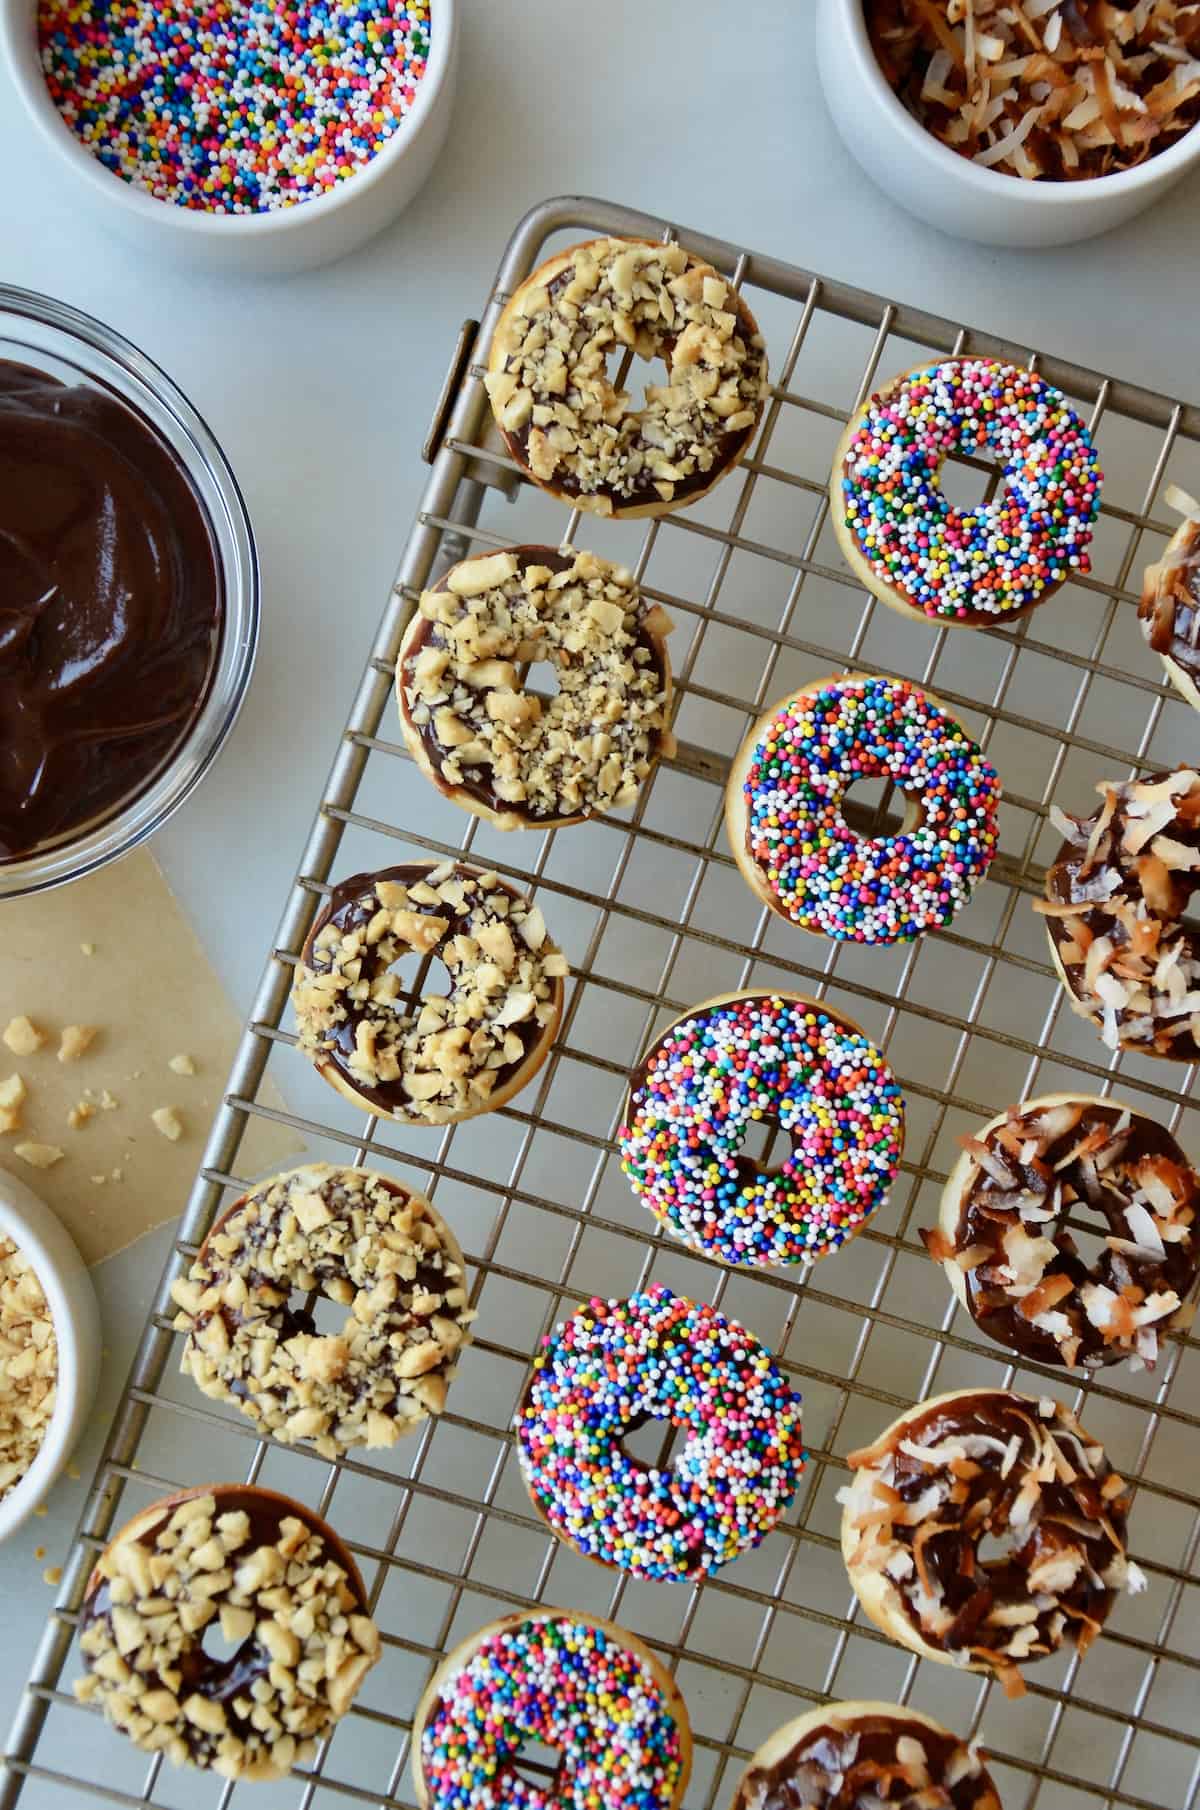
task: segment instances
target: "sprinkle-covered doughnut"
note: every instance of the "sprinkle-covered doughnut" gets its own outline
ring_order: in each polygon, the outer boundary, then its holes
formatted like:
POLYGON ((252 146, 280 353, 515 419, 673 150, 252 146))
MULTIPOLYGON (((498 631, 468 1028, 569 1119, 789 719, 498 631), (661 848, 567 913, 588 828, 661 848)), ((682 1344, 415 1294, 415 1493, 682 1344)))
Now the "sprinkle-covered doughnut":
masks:
POLYGON ((768 1350, 750 1332, 714 1309, 655 1286, 626 1300, 592 1300, 545 1339, 516 1416, 521 1467, 534 1504, 555 1533, 586 1556, 647 1579, 681 1580, 715 1570, 759 1544, 786 1511, 798 1486, 804 1460, 799 1399, 768 1350), (668 1469, 648 1466, 629 1454, 621 1440, 653 1419, 682 1429, 687 1439, 668 1469))
POLYGON ((940 1262, 959 1301, 984 1333, 1018 1355, 1053 1366, 1097 1368, 1129 1358, 1132 1368, 1155 1367, 1162 1333, 1189 1320, 1191 1296, 1200 1277, 1200 1247, 1194 1232, 1200 1179, 1172 1134, 1147 1115, 1112 1099, 1057 1093, 1011 1107, 961 1142, 964 1149, 944 1188, 937 1226, 920 1233, 932 1257, 940 1262), (1100 1249, 1090 1263, 1073 1235, 1072 1223, 1102 1234, 1100 1249))
POLYGON ((730 1810, 883 1810, 1001 1810, 1000 1800, 975 1742, 963 1742, 931 1718, 907 1706, 862 1700, 820 1706, 780 1727, 755 1752, 738 1785, 730 1810))
POLYGON ((932 1398, 903 1413, 871 1446, 848 1455, 854 1481, 843 1491, 842 1550, 852 1584, 866 1613, 891 1638, 922 1657, 997 1675, 1010 1696, 1023 1694, 1020 1665, 1072 1642, 1083 1653, 1100 1632, 1121 1590, 1144 1591, 1147 1579, 1126 1556, 1128 1487, 1067 1406, 1045 1396, 1035 1400, 1005 1389, 966 1389, 932 1398), (985 1539, 996 1556, 983 1556, 985 1539))
POLYGON ((1019 618, 1050 596, 1071 574, 1090 571, 1088 552, 1103 482, 1087 427, 1059 391, 1028 370, 983 357, 923 365, 892 380, 853 416, 835 457, 831 481, 832 518, 843 553, 863 582, 884 602, 908 614, 956 626, 1019 618), (1000 465, 1002 479, 992 500, 964 509, 950 503, 939 484, 946 458, 983 457, 1000 465))
POLYGON ((686 1708, 673 1680, 639 1639, 614 1626, 550 1608, 494 1621, 459 1645, 438 1668, 418 1707, 413 1727, 414 1781, 421 1810, 549 1810, 674 1810, 685 1790, 690 1770, 691 1740, 686 1708), (558 1765, 543 1789, 531 1785, 516 1769, 522 1746, 534 1742, 559 1751, 558 1765))
POLYGON ((815 681, 768 711, 753 728, 736 759, 726 790, 726 823, 732 851, 751 889, 778 915, 808 931, 864 943, 893 943, 945 925, 965 903, 996 853, 1000 778, 965 731, 936 701, 905 679, 851 675, 815 681), (896 834, 868 838, 856 833, 842 811, 847 792, 858 780, 885 778, 906 793, 905 822, 896 834))
POLYGON ((110 1724, 143 1750, 235 1780, 277 1780, 314 1758, 318 1742, 328 1736, 381 1654, 380 1636, 367 1611, 364 1583, 351 1554, 330 1527, 306 1507, 267 1489, 236 1483, 195 1488, 152 1503, 126 1524, 103 1551, 89 1579, 81 1614, 79 1644, 86 1670, 75 1686, 76 1698, 99 1709, 110 1724), (204 1648, 209 1629, 221 1635, 213 1653, 204 1648))
POLYGON ((572 505, 605 516, 622 518, 658 516, 703 497, 745 456, 756 430, 768 388, 765 345, 746 302, 715 269, 677 244, 608 238, 577 245, 549 258, 516 289, 501 315, 490 347, 486 385, 498 427, 511 455, 533 482, 572 505), (642 408, 631 407, 629 393, 616 387, 608 367, 628 351, 645 360, 664 360, 668 382, 647 384, 642 408))
POLYGON ((854 1236, 885 1198, 902 1152, 904 1116, 902 1095, 881 1053, 851 1021, 800 995, 747 993, 721 996, 679 1019, 658 1037, 635 1074, 621 1136, 622 1166, 636 1193, 671 1232, 705 1254, 735 1265, 761 1266, 823 1258, 854 1236), (782 1166, 768 1168, 740 1153, 749 1128, 760 1121, 777 1125, 791 1145, 782 1166))

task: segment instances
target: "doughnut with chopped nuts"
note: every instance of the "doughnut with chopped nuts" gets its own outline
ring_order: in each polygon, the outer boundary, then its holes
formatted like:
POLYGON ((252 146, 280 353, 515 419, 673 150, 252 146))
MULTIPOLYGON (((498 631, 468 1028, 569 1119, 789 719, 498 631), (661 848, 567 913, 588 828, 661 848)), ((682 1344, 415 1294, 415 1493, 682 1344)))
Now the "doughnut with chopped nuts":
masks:
POLYGON ((930 1254, 942 1264, 956 1296, 984 1333, 1019 1356, 1068 1368, 1099 1368, 1128 1358, 1134 1368, 1155 1366, 1162 1333, 1191 1321, 1190 1299, 1200 1273, 1200 1248, 1194 1231, 1200 1180, 1172 1135, 1146 1115, 1111 1099, 1057 1093, 1014 1106, 962 1141, 963 1151, 944 1188, 937 1227, 921 1232, 930 1254), (1089 1265, 1080 1252, 1068 1221, 1105 1233, 1100 1255, 1089 1265))
POLYGON ((346 1547, 316 1514, 288 1498, 256 1486, 215 1484, 164 1498, 137 1514, 106 1547, 90 1577, 81 1615, 79 1643, 87 1671, 74 1687, 79 1700, 100 1707, 108 1722, 141 1749, 236 1780, 278 1779, 311 1760, 380 1656, 380 1636, 368 1613, 362 1578, 346 1547), (202 1643, 210 1625, 233 1650, 227 1658, 208 1655, 202 1643))
POLYGON ((756 430, 767 391, 767 363, 763 339, 745 301, 716 270, 677 244, 608 238, 587 242, 551 257, 518 287, 500 317, 490 348, 486 385, 499 430, 513 458, 535 483, 567 503, 600 515, 623 518, 660 516, 705 496, 746 454, 756 430), (629 352, 667 365, 668 383, 646 385, 644 407, 635 410, 608 368, 629 352))
POLYGON ((412 1751, 415 1796, 422 1810, 500 1810, 508 1805, 560 1810, 677 1810, 689 1780, 692 1746, 687 1710, 673 1678, 640 1640, 613 1625, 547 1607, 495 1620, 457 1645, 436 1670, 414 1714, 412 1751), (517 1765, 524 1747, 533 1741, 557 1751, 557 1765, 544 1793, 531 1793, 517 1765))
POLYGON ((883 1804, 890 1810, 1001 1810, 1000 1800, 976 1743, 961 1741, 933 1719, 909 1707, 874 1701, 843 1701, 818 1707, 784 1724, 756 1750, 738 1784, 730 1810, 879 1810, 883 1804))
POLYGON ((18 1486, 38 1456, 53 1417, 57 1400, 58 1353, 53 1321, 43 1288, 27 1255, 8 1239, 0 1236, 0 1503, 18 1486))
POLYGON ((420 768, 448 798, 504 829, 545 828, 577 823, 596 813, 631 805, 660 755, 674 751, 669 724, 672 690, 666 636, 674 625, 660 605, 646 609, 630 572, 585 552, 525 546, 479 556, 452 567, 423 597, 403 640, 397 667, 397 694, 404 737, 420 768), (560 690, 548 699, 525 687, 525 672, 537 661, 554 665, 560 690))
POLYGON ((300 1048, 329 1083, 353 1103, 382 1118, 417 1124, 450 1124, 502 1106, 532 1080, 547 1057, 560 1021, 567 963, 548 935, 541 909, 491 872, 447 862, 405 865, 352 877, 334 888, 306 940, 292 990, 300 1048), (424 989, 428 964, 440 959, 452 981, 448 996, 424 989), (413 986, 407 990, 392 965, 413 954, 421 961, 413 986))
POLYGON ((1096 1024, 1107 1047, 1189 1062, 1200 1057, 1200 938, 1185 916, 1200 876, 1200 771, 1187 767, 1130 781, 1115 780, 1097 785, 1104 803, 1091 818, 1074 819, 1052 805, 1050 818, 1066 839, 1046 876, 1046 897, 1033 905, 1045 918, 1051 955, 1075 1012, 1096 1024))
POLYGON ((293 1169, 257 1185, 214 1224, 185 1278, 173 1283, 177 1329, 188 1334, 181 1367, 206 1395, 235 1404, 261 1430, 286 1444, 309 1442, 331 1459, 355 1447, 386 1448, 441 1409, 474 1313, 468 1303, 462 1254, 455 1236, 423 1195, 369 1170, 317 1163, 293 1169), (314 1297, 322 1297, 345 1309, 345 1322, 336 1333, 316 1333, 314 1297), (298 1293, 310 1298, 298 1307, 290 1303, 298 1293))
POLYGON ((1083 1653, 1099 1633, 1120 1591, 1145 1589, 1145 1577, 1126 1555, 1127 1486, 1068 1408, 1047 1397, 1036 1400, 1002 1389, 965 1389, 929 1399, 902 1414, 871 1446, 848 1455, 854 1481, 843 1490, 842 1550, 851 1582, 866 1613, 893 1640, 924 1657, 966 1669, 994 1672, 1011 1697, 1024 1693, 1021 1664, 1057 1650, 1068 1639, 1083 1653), (1001 1556, 984 1559, 978 1549, 987 1536, 1003 1545, 1001 1556))
POLYGON ((1195 709, 1200 710, 1200 503, 1173 485, 1166 492, 1166 503, 1185 517, 1156 562, 1146 567, 1138 613, 1146 640, 1179 692, 1195 709))

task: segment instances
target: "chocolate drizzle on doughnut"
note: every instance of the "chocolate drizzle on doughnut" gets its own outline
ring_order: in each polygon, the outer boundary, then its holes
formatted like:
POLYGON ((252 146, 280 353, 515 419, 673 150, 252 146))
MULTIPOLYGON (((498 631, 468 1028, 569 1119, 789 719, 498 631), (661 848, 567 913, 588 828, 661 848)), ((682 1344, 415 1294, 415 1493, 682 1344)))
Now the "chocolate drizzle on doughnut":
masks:
POLYGON ((902 1416, 873 1446, 849 1455, 855 1481, 844 1494, 848 1566, 857 1590, 859 1572, 879 1574, 920 1645, 955 1663, 993 1669, 1011 1696, 1024 1691, 1017 1668, 1023 1661, 1053 1652, 1069 1637, 1083 1652, 1100 1631, 1120 1590, 1143 1588, 1145 1580, 1125 1556, 1127 1487, 1069 1410, 1046 1397, 1038 1402, 1004 1390, 983 1390, 943 1398, 902 1416), (985 1535, 1001 1540, 1006 1549, 1001 1557, 982 1559, 978 1548, 985 1535))
POLYGON ((1189 679, 1200 682, 1200 520, 1187 519, 1169 542, 1161 560, 1147 568, 1138 613, 1151 650, 1174 661, 1189 679))
POLYGON ((976 1748, 910 1714, 844 1713, 831 1704, 826 1721, 804 1731, 791 1749, 765 1767, 752 1764, 741 1779, 731 1810, 878 1810, 885 1805, 891 1810, 1000 1810, 999 1798, 976 1748))
POLYGON ((293 990, 300 1047, 380 1116, 439 1124, 483 1110, 520 1076, 557 1023, 566 962, 547 936, 542 911, 491 873, 449 862, 440 865, 412 864, 354 876, 334 888, 305 945, 293 990), (421 990, 424 967, 407 993, 392 966, 408 953, 444 962, 453 982, 449 996, 421 990))
POLYGON ((1199 1262, 1192 1231, 1200 1182, 1174 1138, 1154 1121, 1117 1104, 1064 1099, 1011 1108, 1004 1121, 981 1138, 962 1139, 972 1165, 957 1204, 957 1223, 921 1233, 932 1257, 961 1274, 967 1307, 981 1330, 1011 1351, 1050 1365, 1101 1367, 1129 1357, 1136 1367, 1154 1367, 1162 1329, 1174 1323, 1196 1280, 1199 1262), (1104 1246, 1094 1263, 1085 1262, 1067 1223, 1088 1220, 1105 1228, 1104 1246))
POLYGON ((1108 1048, 1135 1048, 1169 1058, 1191 1060, 1200 1055, 1200 930, 1184 918, 1200 879, 1200 772, 1183 768, 1133 781, 1112 781, 1099 786, 1104 805, 1093 817, 1076 820, 1052 806, 1051 819, 1067 838, 1046 878, 1046 898, 1033 906, 1046 917, 1049 937, 1077 1009, 1097 1023, 1108 1048))

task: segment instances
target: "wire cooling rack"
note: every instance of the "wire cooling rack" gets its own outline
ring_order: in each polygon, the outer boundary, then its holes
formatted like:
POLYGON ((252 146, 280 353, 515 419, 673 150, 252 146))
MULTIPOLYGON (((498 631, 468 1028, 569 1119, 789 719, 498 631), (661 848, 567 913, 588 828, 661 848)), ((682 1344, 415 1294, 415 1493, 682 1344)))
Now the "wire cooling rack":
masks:
MULTIPOLYGON (((1158 1114, 1199 1154, 1190 1069, 1110 1054, 1063 1005, 1029 901, 1053 843, 1047 803, 1086 810, 1097 778, 1170 765, 1193 754, 1197 719, 1165 686, 1133 618, 1141 569, 1171 530, 1155 506, 1168 481, 1200 487, 1200 411, 682 228, 677 235, 742 285, 769 341, 774 387, 752 458, 699 506, 648 526, 579 520, 523 484, 489 430, 480 363, 504 298, 547 252, 584 234, 674 235, 667 222, 596 200, 562 199, 536 208, 515 231, 480 322, 463 326, 427 449, 433 470, 299 869, 159 1295, 9 1744, 0 1810, 107 1804, 223 1810, 233 1800, 308 1810, 411 1803, 410 1714, 446 1646, 497 1615, 542 1601, 609 1616, 645 1637, 678 1673, 697 1737, 690 1807, 727 1804, 744 1757, 781 1721, 828 1696, 898 1698, 986 1740, 1007 1810, 1194 1809, 1200 1789, 1200 1342, 1172 1342, 1155 1374, 1110 1369, 1078 1391, 1062 1372, 1011 1366, 957 1310, 919 1243, 962 1132, 1021 1096, 1065 1087, 1118 1094, 1158 1114), (466 1246, 480 1319, 443 1419, 390 1454, 335 1464, 257 1441, 245 1422, 209 1405, 179 1374, 166 1290, 220 1209, 253 1178, 237 1172, 241 1135, 254 1116, 284 1121, 316 1156, 376 1164, 431 1192, 466 1246), (327 1515, 358 1556, 384 1636, 385 1656, 312 1770, 273 1787, 240 1786, 150 1763, 72 1699, 77 1612, 89 1568, 108 1531, 166 1489, 239 1476, 287 1490, 327 1515), (915 1400, 942 1388, 1008 1383, 1071 1400, 1135 1485, 1131 1549, 1150 1579, 1082 1662, 1065 1655, 1028 1668, 1029 1695, 1011 1704, 986 1680, 916 1661, 857 1615, 836 1544, 844 1456, 915 1400), (653 1279, 721 1305, 770 1343, 804 1395, 811 1463, 787 1521, 757 1551, 696 1586, 636 1583, 587 1563, 551 1539, 529 1509, 508 1428, 538 1338, 581 1297, 627 1293, 653 1279), (444 802, 406 759, 388 700, 403 625, 435 567, 475 547, 574 539, 627 564, 676 619, 680 749, 629 814, 551 834, 500 835, 444 802), (753 983, 812 991, 848 1012, 886 1049, 909 1101, 907 1158, 889 1204, 853 1244, 816 1269, 751 1278, 708 1263, 663 1240, 620 1176, 613 1147, 627 1073, 658 1026, 708 994, 753 983), (1092 572, 1013 630, 948 631, 903 620, 865 595, 837 557, 824 496, 831 456, 850 408, 879 380, 926 355, 970 351, 1035 362, 1092 420, 1108 474, 1092 572), (797 683, 844 668, 905 674, 931 687, 983 742, 1005 780, 1001 857, 954 928, 906 948, 863 950, 812 939, 766 915, 739 879, 722 837, 722 787, 729 760, 754 715, 797 683), (332 876, 464 849, 534 890, 574 972, 553 1059, 511 1108, 442 1132, 404 1131, 355 1114, 294 1053, 285 1007, 297 949, 332 876), (268 1068, 296 1112, 275 1112, 257 1097, 268 1068)), ((951 469, 946 484, 964 500, 983 491, 984 468, 951 469)), ((887 822, 890 800, 866 794, 863 810, 887 822)))

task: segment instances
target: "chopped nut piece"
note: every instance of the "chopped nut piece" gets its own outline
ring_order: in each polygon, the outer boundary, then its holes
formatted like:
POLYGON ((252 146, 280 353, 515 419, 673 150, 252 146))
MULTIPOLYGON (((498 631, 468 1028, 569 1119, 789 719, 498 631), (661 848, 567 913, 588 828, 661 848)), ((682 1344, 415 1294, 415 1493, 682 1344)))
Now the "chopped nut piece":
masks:
POLYGON ((173 1073, 182 1076, 193 1076, 196 1072, 196 1065, 192 1056, 186 1053, 179 1053, 169 1060, 168 1066, 173 1073))
POLYGON ((22 1108, 27 1097, 27 1090, 23 1079, 19 1073, 15 1073, 0 1083, 0 1135, 15 1133, 21 1129, 23 1120, 22 1108))
POLYGON ((51 1167, 63 1158, 64 1152, 60 1147, 35 1141, 25 1141, 14 1146, 14 1154, 33 1167, 43 1170, 51 1167))
POLYGON ((0 1503, 21 1481, 37 1456, 56 1406, 57 1348, 51 1315, 40 1283, 27 1257, 12 1243, 0 1235, 0 1503))
POLYGON ((86 941, 80 943, 80 948, 83 955, 90 957, 94 955, 96 951, 96 944, 86 941))
POLYGON ((155 1127, 164 1137, 173 1142, 177 1141, 184 1135, 184 1124, 177 1109, 172 1106, 165 1106, 154 1110, 150 1116, 155 1127))
POLYGON ((70 1109, 67 1115, 67 1121, 70 1129, 81 1129, 95 1114, 95 1108, 89 1100, 83 1099, 70 1109))
POLYGON ((99 1027, 87 1025, 69 1025, 62 1031, 58 1053, 58 1060, 62 1063, 70 1063, 79 1060, 91 1046, 98 1034, 99 1027))
POLYGON ((3 1034, 3 1041, 12 1053, 19 1056, 33 1055, 47 1041, 46 1034, 27 1016, 21 1015, 10 1020, 3 1034))
POLYGON ((99 1098, 99 1105, 103 1111, 113 1111, 119 1107, 120 1101, 105 1087, 101 1092, 99 1098))

